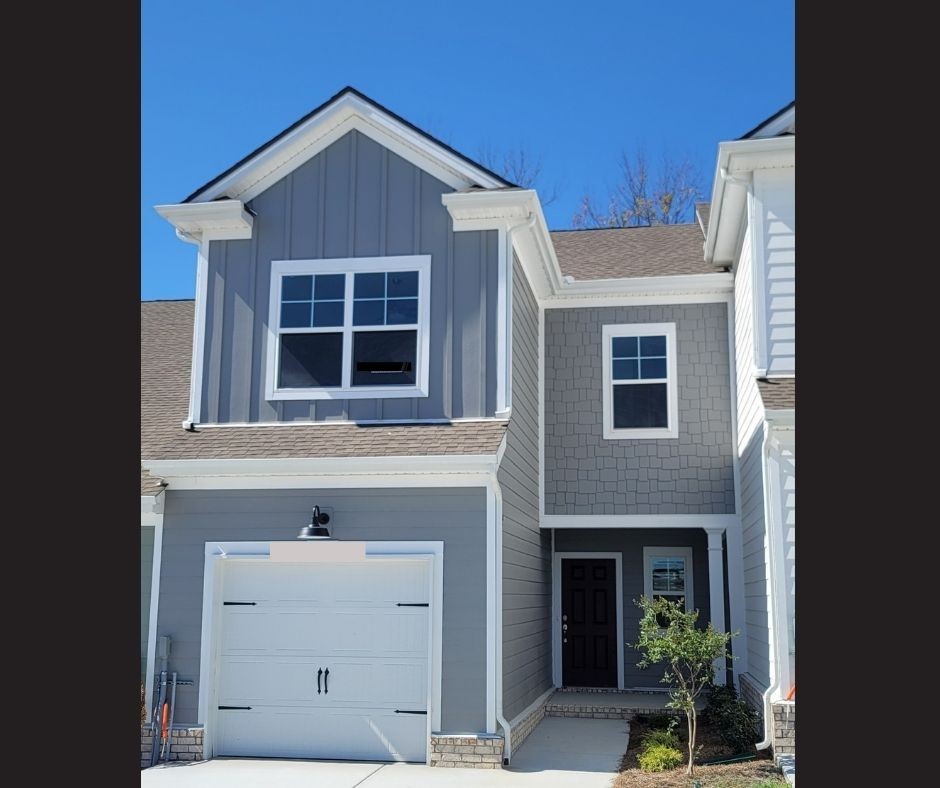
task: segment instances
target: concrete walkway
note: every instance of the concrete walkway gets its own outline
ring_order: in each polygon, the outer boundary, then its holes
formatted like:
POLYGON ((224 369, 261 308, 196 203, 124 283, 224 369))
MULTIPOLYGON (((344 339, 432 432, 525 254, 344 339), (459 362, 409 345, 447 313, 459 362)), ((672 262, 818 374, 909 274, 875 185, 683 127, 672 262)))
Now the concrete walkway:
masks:
POLYGON ((628 724, 621 720, 545 718, 520 748, 509 769, 493 770, 431 768, 418 764, 218 758, 207 762, 182 762, 154 767, 141 772, 141 788, 254 788, 271 785, 282 788, 457 788, 608 788, 628 743, 628 724))

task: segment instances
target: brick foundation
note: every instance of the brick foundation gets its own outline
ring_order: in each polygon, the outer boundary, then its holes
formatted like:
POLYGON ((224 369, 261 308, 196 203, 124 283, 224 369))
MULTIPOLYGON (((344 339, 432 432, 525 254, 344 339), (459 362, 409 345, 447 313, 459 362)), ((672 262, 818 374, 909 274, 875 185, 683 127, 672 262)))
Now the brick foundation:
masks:
MULTIPOLYGON (((199 727, 182 727, 171 730, 171 743, 169 761, 203 761, 203 728, 199 727)), ((153 744, 149 724, 141 727, 141 768, 149 767, 150 763, 153 744)), ((157 740, 158 749, 160 743, 158 735, 157 740)))
POLYGON ((548 694, 544 701, 523 718, 512 725, 511 742, 513 756, 517 752, 527 738, 542 720, 546 715, 546 709, 549 701, 552 697, 552 694, 548 694))
POLYGON ((772 704, 773 714, 773 748, 775 756, 786 755, 795 755, 795 701, 780 701, 772 704))
POLYGON ((431 767, 497 769, 502 768, 504 741, 502 735, 470 734, 452 735, 432 734, 430 763, 431 767))

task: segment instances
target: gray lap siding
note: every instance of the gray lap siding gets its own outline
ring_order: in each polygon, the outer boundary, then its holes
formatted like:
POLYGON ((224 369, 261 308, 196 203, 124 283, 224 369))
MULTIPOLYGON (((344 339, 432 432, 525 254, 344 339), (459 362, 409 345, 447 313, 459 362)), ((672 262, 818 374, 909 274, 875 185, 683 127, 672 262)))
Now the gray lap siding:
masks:
POLYGON ((301 526, 308 522, 312 505, 332 508, 331 534, 338 540, 444 541, 442 664, 442 731, 485 731, 486 668, 485 495, 483 488, 421 489, 166 491, 161 572, 158 634, 172 637, 170 670, 177 670, 182 678, 195 678, 195 686, 179 688, 174 723, 189 724, 205 722, 197 719, 203 595, 205 541, 270 541, 295 539, 301 526))

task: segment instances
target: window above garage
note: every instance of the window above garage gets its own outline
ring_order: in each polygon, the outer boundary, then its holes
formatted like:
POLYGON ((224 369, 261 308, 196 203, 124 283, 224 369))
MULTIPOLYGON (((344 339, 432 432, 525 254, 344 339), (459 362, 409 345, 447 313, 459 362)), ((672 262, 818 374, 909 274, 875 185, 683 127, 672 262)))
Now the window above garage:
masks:
POLYGON ((428 396, 430 255, 392 257, 272 261, 266 391, 268 400, 332 399, 421 397, 428 396))

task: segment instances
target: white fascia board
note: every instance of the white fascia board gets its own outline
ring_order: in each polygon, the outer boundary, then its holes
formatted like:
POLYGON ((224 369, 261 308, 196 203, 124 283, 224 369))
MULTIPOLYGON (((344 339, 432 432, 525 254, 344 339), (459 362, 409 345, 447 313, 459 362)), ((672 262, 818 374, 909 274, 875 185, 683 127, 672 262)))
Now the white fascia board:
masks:
POLYGON ((464 188, 476 184, 489 188, 503 187, 503 182, 428 139, 423 135, 353 94, 345 94, 228 175, 192 198, 201 203, 226 196, 247 202, 353 129, 361 132, 454 188, 464 188))
POLYGON ((752 136, 748 139, 758 139, 774 137, 788 131, 795 133, 796 111, 796 106, 793 105, 777 117, 766 123, 752 136))
POLYGON ((259 481, 272 477, 296 480, 303 478, 328 478, 335 480, 341 477, 356 477, 367 482, 373 477, 394 477, 400 479, 402 486, 421 486, 407 481, 410 476, 420 481, 422 476, 494 475, 499 461, 495 455, 447 455, 328 458, 202 459, 144 460, 141 464, 152 473, 168 480, 177 480, 212 477, 244 479, 251 476, 259 481))
POLYGON ((141 495, 141 514, 161 514, 164 510, 164 494, 162 492, 151 496, 141 495))
POLYGON ((595 297, 638 296, 653 298, 660 296, 665 296, 685 294, 722 295, 733 292, 733 275, 725 272, 714 273, 649 277, 584 280, 563 283, 557 295, 546 300, 546 308, 554 306, 556 302, 564 302, 567 307, 572 299, 590 299, 595 297))
POLYGON ((562 276, 541 205, 536 191, 531 189, 504 189, 492 191, 481 190, 468 192, 456 192, 442 195, 442 202, 452 217, 454 232, 499 229, 506 230, 527 223, 534 215, 535 221, 532 226, 513 233, 512 239, 514 248, 537 300, 541 300, 557 292, 562 283, 562 276))
POLYGON ((206 203, 189 203, 157 205, 155 211, 173 225, 178 232, 193 239, 217 240, 240 239, 250 239, 252 234, 253 217, 245 208, 241 201, 232 199, 206 203))
POLYGON ((711 212, 708 231, 704 246, 705 261, 717 265, 732 265, 741 222, 745 220, 747 191, 746 184, 754 170, 763 169, 791 168, 795 166, 795 136, 767 138, 720 142, 711 198, 711 212), (722 170, 734 180, 729 183, 722 175, 722 170))
POLYGON ((628 529, 645 528, 653 529, 664 528, 704 528, 723 529, 740 527, 739 517, 735 514, 696 514, 590 515, 563 515, 543 514, 540 518, 540 528, 563 528, 572 529, 595 528, 624 528, 628 529))

